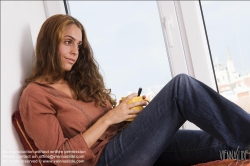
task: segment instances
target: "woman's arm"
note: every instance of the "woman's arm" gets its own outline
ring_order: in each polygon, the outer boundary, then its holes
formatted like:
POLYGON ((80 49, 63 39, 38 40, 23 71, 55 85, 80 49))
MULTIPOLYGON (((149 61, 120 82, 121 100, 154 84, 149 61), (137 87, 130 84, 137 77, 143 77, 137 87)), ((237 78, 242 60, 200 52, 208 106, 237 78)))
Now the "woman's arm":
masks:
POLYGON ((53 105, 48 97, 50 95, 44 95, 44 93, 41 89, 29 87, 22 93, 19 104, 20 115, 24 125, 25 130, 28 136, 32 139, 40 151, 45 151, 44 155, 53 157, 49 157, 53 163, 58 164, 63 163, 69 161, 76 161, 80 163, 88 162, 92 162, 92 160, 95 156, 92 151, 88 146, 83 138, 81 133, 77 134, 71 138, 67 138, 64 134, 61 126, 59 122, 57 117, 55 116, 56 112, 53 105), (71 155, 73 151, 80 152, 78 156, 73 154, 71 155))
POLYGON ((106 130, 109 126, 109 125, 105 120, 104 116, 102 117, 93 124, 89 129, 85 131, 82 135, 89 149, 96 141, 97 141, 106 130))
POLYGON ((130 95, 127 98, 116 107, 108 112, 104 115, 92 125, 89 129, 85 131, 82 135, 88 147, 90 148, 101 136, 110 125, 119 123, 129 118, 133 118, 137 116, 136 114, 137 114, 141 111, 135 110, 130 110, 130 108, 131 108, 138 105, 145 105, 148 103, 144 101, 138 102, 133 103, 128 105, 127 103, 129 100, 138 95, 135 93, 130 95))

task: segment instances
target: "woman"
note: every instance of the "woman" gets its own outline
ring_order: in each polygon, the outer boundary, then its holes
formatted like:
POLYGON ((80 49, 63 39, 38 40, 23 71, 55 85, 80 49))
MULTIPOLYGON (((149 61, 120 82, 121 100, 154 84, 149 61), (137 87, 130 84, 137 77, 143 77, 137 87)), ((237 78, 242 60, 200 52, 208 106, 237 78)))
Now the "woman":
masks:
POLYGON ((49 155, 52 162, 58 165, 72 165, 76 164, 90 166, 96 165, 101 166, 107 165, 122 166, 145 166, 173 164, 178 165, 187 165, 219 159, 221 150, 250 150, 250 115, 239 107, 226 99, 202 83, 186 75, 178 75, 169 82, 148 105, 143 101, 130 104, 126 104, 128 100, 138 95, 133 93, 117 106, 115 101, 111 96, 110 90, 105 88, 103 79, 98 70, 98 65, 94 58, 82 24, 73 17, 66 15, 54 15, 46 20, 42 26, 37 39, 36 52, 36 60, 30 77, 26 79, 26 85, 20 98, 19 108, 26 132, 34 141, 37 147, 49 155), (178 130, 187 119, 205 131, 178 130), (138 116, 139 111, 129 109, 138 105, 146 106, 138 116), (129 118, 136 118, 130 125, 124 121, 129 118))

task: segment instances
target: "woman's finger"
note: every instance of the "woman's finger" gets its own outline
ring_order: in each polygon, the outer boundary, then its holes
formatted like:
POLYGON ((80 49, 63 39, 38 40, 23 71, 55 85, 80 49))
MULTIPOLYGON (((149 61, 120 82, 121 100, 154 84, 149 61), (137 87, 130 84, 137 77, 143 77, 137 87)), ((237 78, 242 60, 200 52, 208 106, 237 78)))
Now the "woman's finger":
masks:
POLYGON ((128 107, 129 109, 134 107, 137 106, 146 106, 147 104, 147 102, 143 100, 143 101, 134 102, 130 104, 128 104, 128 107))
POLYGON ((127 116, 127 119, 134 118, 139 114, 131 114, 127 116))
POLYGON ((133 93, 129 95, 124 99, 125 104, 126 103, 131 99, 136 96, 137 96, 137 93, 133 93))
POLYGON ((139 110, 135 110, 131 109, 128 111, 128 115, 135 114, 139 114, 142 110, 143 109, 139 110))

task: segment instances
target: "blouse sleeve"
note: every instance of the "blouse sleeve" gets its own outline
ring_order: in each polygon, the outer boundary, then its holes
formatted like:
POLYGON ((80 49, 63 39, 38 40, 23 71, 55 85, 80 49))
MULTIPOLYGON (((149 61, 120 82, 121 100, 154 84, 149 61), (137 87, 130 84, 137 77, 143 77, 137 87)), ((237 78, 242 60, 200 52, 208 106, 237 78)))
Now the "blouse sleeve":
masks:
POLYGON ((58 120, 56 116, 56 112, 49 100, 45 96, 35 92, 26 93, 24 91, 20 99, 19 106, 20 114, 26 131, 29 136, 33 139, 36 146, 42 151, 47 153, 43 155, 49 155, 51 160, 57 165, 57 162, 64 163, 69 163, 65 165, 73 165, 74 162, 80 163, 78 162, 83 163, 88 160, 94 160, 95 155, 93 153, 88 147, 81 133, 69 139, 64 137, 62 129, 58 120))

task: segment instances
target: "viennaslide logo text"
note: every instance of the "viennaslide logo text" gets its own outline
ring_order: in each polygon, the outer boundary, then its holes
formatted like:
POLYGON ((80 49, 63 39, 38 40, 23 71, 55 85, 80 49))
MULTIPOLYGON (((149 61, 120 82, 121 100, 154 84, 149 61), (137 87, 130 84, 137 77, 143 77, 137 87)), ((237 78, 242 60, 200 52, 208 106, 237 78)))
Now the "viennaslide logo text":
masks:
POLYGON ((247 154, 247 150, 245 151, 239 151, 238 148, 239 148, 238 146, 237 150, 224 150, 220 151, 220 159, 223 160, 228 159, 235 160, 239 161, 237 160, 246 160, 247 154))

